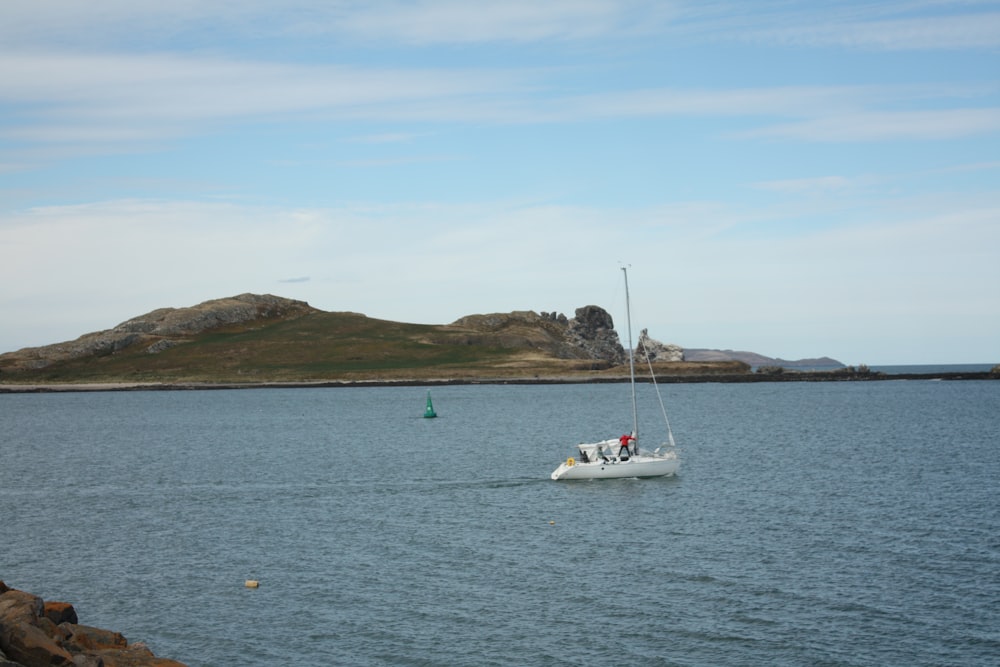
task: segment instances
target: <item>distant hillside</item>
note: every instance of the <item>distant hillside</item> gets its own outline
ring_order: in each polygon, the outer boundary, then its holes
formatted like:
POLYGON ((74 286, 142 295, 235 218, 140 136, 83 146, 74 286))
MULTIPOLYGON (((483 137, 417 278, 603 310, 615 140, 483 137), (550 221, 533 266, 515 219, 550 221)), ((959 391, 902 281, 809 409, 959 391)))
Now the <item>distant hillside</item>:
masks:
POLYGON ((684 361, 719 361, 734 360, 741 361, 753 367, 770 366, 776 366, 793 369, 798 368, 836 368, 845 367, 842 363, 829 357, 811 358, 795 360, 788 360, 777 358, 773 358, 751 352, 744 351, 686 348, 684 352, 684 361))
MULTIPOLYGON (((84 335, 72 341, 0 354, 0 383, 117 382, 121 383, 246 382, 345 380, 511 378, 597 375, 620 376, 628 372, 622 367, 627 358, 610 315, 597 305, 576 309, 575 317, 530 311, 466 316, 449 325, 420 325, 373 319, 357 313, 320 311, 303 302, 270 295, 243 294, 183 308, 163 308, 131 319, 107 330, 84 335)), ((666 364, 657 356, 657 373, 740 373, 748 370, 742 363, 666 364)), ((669 348, 647 338, 644 342, 654 352, 669 348)))
POLYGON ((208 301, 191 307, 181 308, 161 308, 123 322, 111 329, 83 335, 72 341, 33 348, 27 348, 11 353, 0 355, 0 368, 42 369, 60 363, 111 355, 141 349, 150 354, 156 354, 210 330, 245 327, 294 319, 318 311, 304 302, 267 295, 242 294, 238 296, 208 301))

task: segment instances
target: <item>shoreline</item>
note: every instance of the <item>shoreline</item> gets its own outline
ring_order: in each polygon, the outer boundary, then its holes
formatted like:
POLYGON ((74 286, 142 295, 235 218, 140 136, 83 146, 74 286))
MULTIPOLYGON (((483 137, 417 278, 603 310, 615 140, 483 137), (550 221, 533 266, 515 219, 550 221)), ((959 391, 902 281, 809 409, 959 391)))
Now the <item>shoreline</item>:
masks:
MULTIPOLYGON (((474 378, 335 380, 296 381, 226 382, 136 382, 48 383, 0 384, 0 394, 146 391, 200 391, 246 389, 342 388, 365 387, 425 387, 467 385, 535 385, 627 383, 629 376, 593 377, 558 376, 554 377, 488 377, 474 378)), ((773 374, 748 373, 744 374, 666 375, 656 376, 656 382, 662 384, 792 382, 868 382, 922 380, 959 381, 968 380, 1000 380, 1000 375, 985 371, 887 374, 883 373, 855 374, 822 371, 773 374)), ((650 383, 650 378, 636 377, 636 383, 650 383)))

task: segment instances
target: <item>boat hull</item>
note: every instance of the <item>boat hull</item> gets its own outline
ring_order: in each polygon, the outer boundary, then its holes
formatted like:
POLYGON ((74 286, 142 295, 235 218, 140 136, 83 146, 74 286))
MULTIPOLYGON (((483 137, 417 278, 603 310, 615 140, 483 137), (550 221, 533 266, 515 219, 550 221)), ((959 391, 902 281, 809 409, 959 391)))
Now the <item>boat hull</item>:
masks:
POLYGON ((607 463, 603 462, 580 463, 576 462, 572 464, 564 461, 551 475, 551 479, 556 480, 631 478, 658 477, 675 475, 678 471, 680 466, 680 460, 676 457, 634 457, 628 461, 607 463))

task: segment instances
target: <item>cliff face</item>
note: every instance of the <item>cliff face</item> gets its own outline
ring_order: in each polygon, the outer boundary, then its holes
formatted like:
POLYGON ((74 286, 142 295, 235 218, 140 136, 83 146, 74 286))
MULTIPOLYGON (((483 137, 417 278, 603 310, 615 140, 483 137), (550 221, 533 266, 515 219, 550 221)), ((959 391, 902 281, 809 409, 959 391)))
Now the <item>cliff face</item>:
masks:
POLYGON ((583 350, 592 358, 605 360, 615 366, 624 363, 627 358, 625 351, 614 328, 613 320, 610 314, 599 306, 589 305, 576 309, 574 318, 568 322, 568 337, 571 343, 583 350))
POLYGON ((200 333, 221 327, 249 324, 253 322, 295 318, 315 311, 308 303, 269 295, 242 294, 237 296, 207 301, 192 307, 180 308, 162 308, 128 320, 109 330, 86 334, 72 341, 34 348, 26 348, 0 356, 7 366, 30 369, 41 369, 57 362, 86 357, 97 357, 112 354, 134 346, 143 347, 150 353, 159 352, 200 333))

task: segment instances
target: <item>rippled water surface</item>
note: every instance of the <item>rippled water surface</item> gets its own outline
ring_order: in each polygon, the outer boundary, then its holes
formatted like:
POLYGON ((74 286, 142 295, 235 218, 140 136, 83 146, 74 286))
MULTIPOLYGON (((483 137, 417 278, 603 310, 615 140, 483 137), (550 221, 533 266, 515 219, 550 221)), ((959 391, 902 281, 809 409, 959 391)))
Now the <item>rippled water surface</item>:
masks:
MULTIPOLYGON (((432 390, 439 419, 423 420, 424 388, 359 388, 0 395, 0 577, 13 587, 74 604, 82 621, 147 642, 156 654, 195 666, 356 665, 996 665, 1000 651, 1000 382, 911 382, 670 385, 663 390, 684 463, 678 478, 557 483, 547 477, 578 441, 617 436, 630 428, 625 385, 440 387, 432 390), (258 590, 244 588, 246 578, 262 582, 258 590)), ((660 437, 659 406, 642 385, 644 445, 660 437)))

